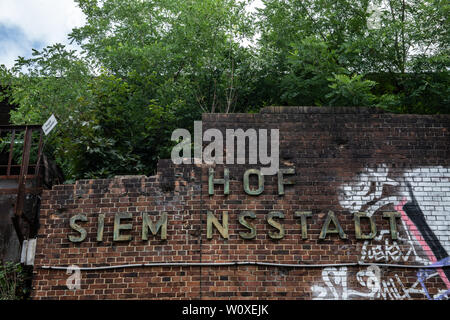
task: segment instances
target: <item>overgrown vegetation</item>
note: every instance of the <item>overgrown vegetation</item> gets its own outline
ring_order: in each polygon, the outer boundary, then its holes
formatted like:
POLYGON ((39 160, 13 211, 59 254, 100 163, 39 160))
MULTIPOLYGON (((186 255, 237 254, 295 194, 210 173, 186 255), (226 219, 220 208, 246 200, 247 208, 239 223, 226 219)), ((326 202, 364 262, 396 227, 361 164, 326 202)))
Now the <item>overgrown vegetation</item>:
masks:
POLYGON ((25 299, 29 296, 31 275, 31 271, 20 264, 20 263, 7 262, 0 264, 0 300, 21 300, 25 299))
POLYGON ((82 54, 71 51, 59 43, 34 52, 31 59, 19 58, 13 69, 0 68, 0 83, 9 86, 5 96, 20 107, 11 114, 15 124, 42 123, 54 112, 60 122, 46 144, 47 154, 52 154, 69 179, 109 177, 118 174, 153 174, 158 158, 168 158, 172 144, 169 138, 174 128, 192 129, 193 120, 199 120, 202 112, 254 112, 266 105, 377 106, 392 112, 429 114, 450 113, 449 40, 449 3, 441 0, 266 0, 264 8, 251 15, 245 8, 250 1, 226 0, 77 0, 87 19, 87 25, 73 30, 69 37, 83 49, 82 54))

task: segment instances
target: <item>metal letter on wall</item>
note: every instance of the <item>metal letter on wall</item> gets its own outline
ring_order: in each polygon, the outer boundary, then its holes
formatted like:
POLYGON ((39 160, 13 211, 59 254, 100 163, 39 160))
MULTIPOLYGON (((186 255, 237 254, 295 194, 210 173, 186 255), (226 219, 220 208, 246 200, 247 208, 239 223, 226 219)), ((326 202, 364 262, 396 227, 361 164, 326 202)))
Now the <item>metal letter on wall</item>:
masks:
POLYGON ((278 193, 279 195, 283 195, 285 194, 284 189, 284 185, 290 185, 294 184, 294 182, 290 180, 285 180, 284 178, 284 174, 291 174, 289 175, 295 174, 295 169, 293 168, 284 168, 278 170, 278 193))
POLYGON ((273 219, 274 218, 278 218, 282 219, 284 218, 284 214, 282 212, 272 211, 270 212, 269 212, 267 216, 267 220, 268 224, 274 227, 280 231, 278 232, 269 231, 269 237, 273 239, 281 239, 284 237, 285 233, 283 226, 278 222, 273 219))
POLYGON ((307 218, 312 216, 312 212, 310 211, 298 211, 294 213, 295 218, 296 217, 300 217, 301 219, 301 225, 302 239, 308 239, 307 228, 307 218))
POLYGON ((103 241, 103 237, 104 225, 105 214, 99 214, 98 216, 98 220, 97 237, 97 242, 101 242, 103 241))
POLYGON ((120 232, 122 230, 131 230, 132 228, 132 224, 121 224, 121 220, 124 219, 131 219, 132 217, 132 213, 130 212, 121 212, 115 214, 114 224, 113 241, 128 241, 132 240, 132 239, 131 235, 121 235, 120 232))
POLYGON ((222 226, 212 212, 208 211, 207 212, 207 238, 210 239, 212 238, 212 226, 214 225, 219 232, 222 236, 223 238, 228 239, 228 212, 223 212, 222 217, 222 226))
POLYGON ((76 223, 78 221, 88 222, 88 218, 83 214, 77 214, 79 215, 72 216, 70 219, 70 227, 74 230, 80 233, 80 236, 76 237, 72 235, 68 235, 69 241, 74 242, 81 242, 85 239, 87 234, 86 230, 76 223))
POLYGON ((365 212, 356 212, 354 215, 355 229, 355 233, 356 239, 363 240, 367 240, 374 239, 376 235, 377 231, 377 229, 374 221, 372 216, 369 217, 365 212), (370 226, 371 232, 368 234, 362 234, 361 231, 361 227, 360 222, 361 218, 364 218, 369 219, 370 226))
POLYGON ((161 239, 163 240, 167 239, 167 223, 168 219, 167 212, 163 212, 161 215, 160 219, 157 221, 156 225, 152 222, 148 215, 148 213, 143 213, 142 236, 142 240, 148 240, 148 231, 150 228, 151 234, 156 235, 161 228, 161 239))
POLYGON ((391 236, 393 240, 397 240, 398 238, 397 226, 396 222, 396 218, 400 218, 401 216, 401 214, 397 212, 384 212, 383 214, 383 218, 389 218, 391 236))
POLYGON ((229 194, 229 169, 225 168, 224 169, 224 178, 222 179, 215 179, 214 176, 215 172, 213 168, 209 168, 208 185, 208 189, 209 195, 214 195, 214 185, 217 184, 223 184, 224 186, 224 194, 227 195, 229 194))
POLYGON ((241 238, 246 239, 252 239, 256 237, 256 230, 255 226, 251 223, 245 220, 246 216, 247 217, 254 219, 256 216, 254 212, 252 211, 244 211, 239 214, 239 220, 240 224, 244 226, 250 230, 250 232, 240 232, 239 234, 241 238))
POLYGON ((243 182, 244 190, 247 194, 252 195, 260 195, 264 190, 264 177, 258 169, 249 169, 245 171, 243 178, 243 182), (249 176, 252 174, 257 175, 258 179, 258 189, 254 190, 251 190, 249 184, 249 176))
POLYGON ((330 211, 329 211, 325 222, 323 226, 320 234, 319 239, 325 239, 328 233, 329 234, 339 234, 340 239, 347 239, 347 235, 344 232, 339 222, 334 214, 334 212, 330 211), (329 229, 329 226, 332 221, 335 226, 335 229, 329 229))

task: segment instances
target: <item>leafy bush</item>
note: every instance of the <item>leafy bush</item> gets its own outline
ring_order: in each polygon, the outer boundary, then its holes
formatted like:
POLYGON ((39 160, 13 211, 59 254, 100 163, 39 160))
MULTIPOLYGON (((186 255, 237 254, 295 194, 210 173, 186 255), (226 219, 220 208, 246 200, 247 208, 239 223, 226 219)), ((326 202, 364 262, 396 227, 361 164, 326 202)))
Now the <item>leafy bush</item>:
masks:
POLYGON ((20 263, 7 262, 0 265, 0 300, 21 300, 27 298, 29 291, 30 270, 23 267, 20 263))
POLYGON ((328 78, 328 81, 332 83, 328 86, 333 90, 325 97, 329 99, 328 105, 333 106, 372 106, 376 100, 376 96, 371 93, 371 89, 376 85, 376 81, 364 80, 361 75, 354 75, 350 77, 343 74, 335 74, 333 78, 328 78))

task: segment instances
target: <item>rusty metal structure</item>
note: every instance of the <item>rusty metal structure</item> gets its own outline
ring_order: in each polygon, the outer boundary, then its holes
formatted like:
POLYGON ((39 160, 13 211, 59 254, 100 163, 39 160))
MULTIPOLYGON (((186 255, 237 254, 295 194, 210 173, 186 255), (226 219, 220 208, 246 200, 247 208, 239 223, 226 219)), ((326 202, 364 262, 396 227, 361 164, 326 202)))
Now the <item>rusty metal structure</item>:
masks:
POLYGON ((0 260, 17 260, 20 255, 20 248, 24 240, 35 237, 38 228, 39 196, 43 187, 42 157, 43 141, 43 133, 40 125, 8 125, 0 127, 0 260))

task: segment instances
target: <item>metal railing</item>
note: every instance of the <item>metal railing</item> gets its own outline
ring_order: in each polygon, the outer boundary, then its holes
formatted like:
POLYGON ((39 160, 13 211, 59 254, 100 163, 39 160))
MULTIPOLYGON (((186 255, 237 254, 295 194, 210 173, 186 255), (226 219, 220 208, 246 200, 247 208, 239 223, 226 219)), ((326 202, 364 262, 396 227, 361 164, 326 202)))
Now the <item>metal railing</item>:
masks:
POLYGON ((9 125, 5 126, 0 126, 0 136, 2 147, 0 150, 0 180, 8 180, 17 182, 17 187, 13 188, 7 183, 3 188, 0 184, 0 194, 16 194, 16 200, 13 221, 14 227, 21 243, 24 239, 20 223, 20 219, 23 215, 25 199, 25 194, 39 194, 42 190, 40 175, 41 161, 43 142, 43 134, 41 125, 9 125), (30 158, 33 145, 33 131, 39 134, 36 151, 34 164, 30 164, 30 158))

